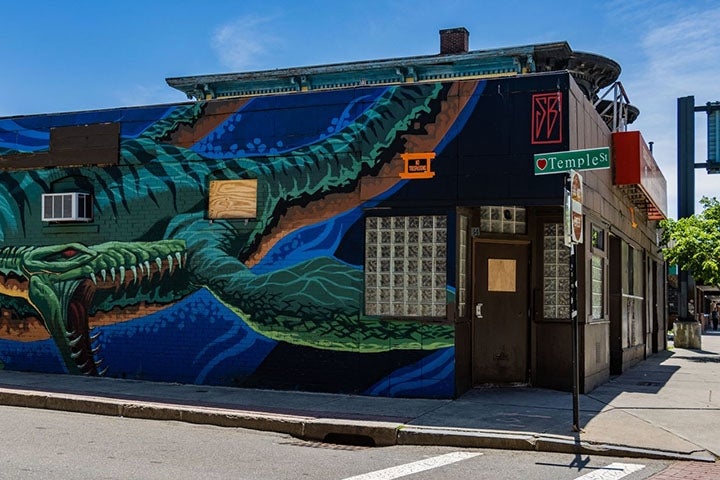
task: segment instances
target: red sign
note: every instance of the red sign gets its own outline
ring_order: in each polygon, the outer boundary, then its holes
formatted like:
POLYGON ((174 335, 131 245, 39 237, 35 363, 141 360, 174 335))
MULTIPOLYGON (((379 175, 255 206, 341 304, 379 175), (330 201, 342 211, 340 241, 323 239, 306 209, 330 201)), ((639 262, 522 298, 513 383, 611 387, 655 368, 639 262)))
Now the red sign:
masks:
POLYGON ((562 92, 554 92, 552 93, 534 94, 532 97, 531 120, 531 144, 557 144, 562 143, 562 92))
POLYGON ((666 218, 667 206, 667 186, 666 181, 646 143, 638 130, 626 132, 616 132, 612 134, 615 163, 615 175, 614 184, 634 186, 639 189, 647 205, 648 220, 657 220, 666 218))

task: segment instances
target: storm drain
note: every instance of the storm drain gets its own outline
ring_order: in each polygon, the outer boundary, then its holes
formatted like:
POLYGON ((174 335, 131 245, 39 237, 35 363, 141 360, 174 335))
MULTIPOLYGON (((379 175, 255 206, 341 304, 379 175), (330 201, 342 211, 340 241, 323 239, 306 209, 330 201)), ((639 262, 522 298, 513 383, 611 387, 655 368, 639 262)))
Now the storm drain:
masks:
POLYGON ((282 442, 280 443, 284 445, 288 445, 311 448, 316 448, 347 451, 356 451, 368 449, 373 447, 373 445, 364 445, 344 444, 321 441, 292 440, 294 441, 282 442))

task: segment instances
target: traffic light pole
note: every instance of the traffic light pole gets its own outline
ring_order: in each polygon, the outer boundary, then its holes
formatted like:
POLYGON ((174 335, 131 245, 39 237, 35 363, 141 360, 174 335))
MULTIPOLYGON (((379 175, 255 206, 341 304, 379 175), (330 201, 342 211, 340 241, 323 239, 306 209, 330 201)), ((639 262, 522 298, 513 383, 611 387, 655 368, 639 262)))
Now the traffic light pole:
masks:
MULTIPOLYGON (((678 133, 677 140, 678 208, 678 219, 694 216, 695 194, 695 181, 694 177, 696 168, 705 168, 708 173, 720 173, 720 102, 709 102, 704 106, 694 106, 694 96, 677 98, 677 123, 678 133), (696 112, 704 112, 708 113, 708 158, 706 163, 695 163, 695 150, 694 146, 695 126, 694 116, 696 112)), ((678 322, 688 325, 696 322, 694 312, 689 308, 690 302, 691 287, 694 283, 691 273, 678 267, 678 322)), ((700 339, 698 331, 696 341, 699 346, 700 339)))

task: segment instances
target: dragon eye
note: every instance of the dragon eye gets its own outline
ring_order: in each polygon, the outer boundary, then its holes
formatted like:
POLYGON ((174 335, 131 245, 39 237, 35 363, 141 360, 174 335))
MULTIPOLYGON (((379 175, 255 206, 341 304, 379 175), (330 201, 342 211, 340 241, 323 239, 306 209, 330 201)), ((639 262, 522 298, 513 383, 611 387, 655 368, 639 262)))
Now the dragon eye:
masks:
POLYGON ((71 248, 66 248, 66 249, 51 254, 45 257, 44 260, 45 261, 53 262, 72 258, 81 253, 77 249, 71 248))

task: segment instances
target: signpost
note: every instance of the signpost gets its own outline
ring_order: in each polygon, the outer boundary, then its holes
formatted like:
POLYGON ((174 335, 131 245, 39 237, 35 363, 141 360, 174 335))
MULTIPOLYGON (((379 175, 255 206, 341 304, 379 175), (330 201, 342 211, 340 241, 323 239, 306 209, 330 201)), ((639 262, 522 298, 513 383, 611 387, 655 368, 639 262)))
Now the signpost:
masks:
POLYGON ((581 431, 579 424, 579 357, 577 287, 576 252, 576 244, 583 242, 583 220, 582 216, 583 184, 582 177, 577 171, 569 170, 567 177, 566 196, 568 200, 565 204, 565 210, 564 214, 566 231, 565 238, 570 249, 569 271, 570 281, 570 308, 572 339, 573 412, 573 430, 577 432, 581 431))
POLYGON ((541 175, 559 173, 567 173, 564 207, 564 235, 565 245, 570 248, 569 272, 570 280, 570 311, 572 335, 572 367, 573 399, 573 430, 577 432, 582 431, 579 425, 579 359, 577 283, 576 254, 576 245, 583 242, 583 218, 582 214, 583 192, 583 180, 578 170, 610 169, 610 147, 602 147, 590 149, 538 154, 534 154, 534 163, 535 175, 541 175))

